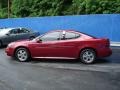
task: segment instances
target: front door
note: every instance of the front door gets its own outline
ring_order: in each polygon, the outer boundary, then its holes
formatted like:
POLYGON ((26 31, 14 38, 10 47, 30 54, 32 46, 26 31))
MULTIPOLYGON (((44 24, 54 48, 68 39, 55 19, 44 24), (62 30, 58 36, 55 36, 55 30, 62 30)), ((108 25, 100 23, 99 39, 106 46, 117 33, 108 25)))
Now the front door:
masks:
POLYGON ((42 58, 47 57, 45 58, 50 57, 58 57, 57 54, 59 52, 57 47, 56 47, 59 42, 60 38, 60 35, 61 31, 54 31, 56 32, 51 32, 46 34, 39 38, 41 41, 41 43, 35 43, 31 46, 35 48, 32 48, 32 52, 34 52, 33 55, 33 57, 44 57, 42 58))
POLYGON ((6 36, 5 40, 6 42, 5 43, 7 44, 11 42, 13 42, 17 40, 17 31, 19 30, 15 29, 11 29, 6 36))

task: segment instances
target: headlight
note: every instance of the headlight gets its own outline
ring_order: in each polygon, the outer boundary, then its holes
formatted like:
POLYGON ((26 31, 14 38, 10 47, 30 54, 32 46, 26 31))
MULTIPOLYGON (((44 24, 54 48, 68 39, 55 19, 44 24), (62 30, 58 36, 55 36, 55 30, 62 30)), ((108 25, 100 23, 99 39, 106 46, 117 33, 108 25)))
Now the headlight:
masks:
POLYGON ((14 45, 15 44, 12 43, 8 44, 8 47, 13 47, 14 45))

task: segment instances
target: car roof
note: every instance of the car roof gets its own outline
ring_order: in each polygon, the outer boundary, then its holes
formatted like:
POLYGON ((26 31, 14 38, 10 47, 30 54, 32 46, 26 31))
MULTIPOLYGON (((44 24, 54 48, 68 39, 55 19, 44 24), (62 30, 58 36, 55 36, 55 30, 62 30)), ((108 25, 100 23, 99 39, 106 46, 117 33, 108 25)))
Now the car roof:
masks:
POLYGON ((53 30, 48 32, 60 31, 65 31, 78 33, 82 33, 82 32, 75 30, 53 30))
POLYGON ((0 30, 4 30, 5 29, 9 30, 14 29, 23 28, 25 27, 10 27, 8 28, 1 28, 0 30))
POLYGON ((13 29, 17 29, 21 27, 16 27, 18 28, 6 28, 0 29, 0 31, 9 31, 13 29))
POLYGON ((96 37, 86 33, 75 30, 53 30, 49 32, 60 31, 65 31, 77 33, 86 35, 92 37, 96 38, 96 37))

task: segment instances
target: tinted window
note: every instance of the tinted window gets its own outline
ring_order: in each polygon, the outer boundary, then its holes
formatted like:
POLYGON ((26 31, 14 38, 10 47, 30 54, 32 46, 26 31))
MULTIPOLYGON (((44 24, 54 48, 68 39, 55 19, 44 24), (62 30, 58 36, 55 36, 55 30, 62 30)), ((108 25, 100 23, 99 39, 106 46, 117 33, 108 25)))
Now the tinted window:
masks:
POLYGON ((65 39, 74 39, 80 37, 80 35, 75 33, 70 32, 66 32, 65 39))
POLYGON ((52 32, 50 33, 49 33, 45 35, 40 38, 42 41, 52 41, 59 40, 59 38, 60 32, 52 32))
POLYGON ((27 33, 31 31, 28 30, 23 28, 19 30, 18 33, 27 33))
POLYGON ((17 34, 20 29, 12 29, 10 32, 10 34, 17 34))

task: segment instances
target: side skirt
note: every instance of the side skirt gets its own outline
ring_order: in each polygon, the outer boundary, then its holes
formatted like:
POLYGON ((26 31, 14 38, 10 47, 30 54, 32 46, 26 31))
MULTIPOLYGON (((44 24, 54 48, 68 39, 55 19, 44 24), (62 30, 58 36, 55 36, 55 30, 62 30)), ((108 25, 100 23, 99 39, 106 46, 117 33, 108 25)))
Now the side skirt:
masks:
POLYGON ((76 59, 76 58, 64 57, 34 57, 32 58, 41 59, 76 59))

